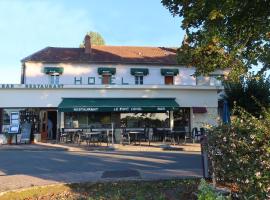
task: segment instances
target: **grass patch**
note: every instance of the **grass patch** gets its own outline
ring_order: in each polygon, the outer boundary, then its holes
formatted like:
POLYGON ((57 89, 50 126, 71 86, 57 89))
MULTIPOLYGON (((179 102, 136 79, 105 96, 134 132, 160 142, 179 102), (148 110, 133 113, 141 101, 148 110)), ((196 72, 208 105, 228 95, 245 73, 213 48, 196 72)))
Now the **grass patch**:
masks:
POLYGON ((194 192, 197 192, 200 179, 179 179, 177 180, 146 181, 125 181, 113 182, 91 183, 81 183, 73 184, 57 185, 42 187, 37 187, 31 188, 27 190, 15 192, 9 192, 0 197, 0 200, 8 200, 12 199, 17 200, 32 200, 36 199, 47 200, 58 200, 62 199, 73 200, 128 200, 132 199, 137 200, 159 200, 168 199, 172 200, 177 199, 187 199, 191 200, 196 199, 194 192))

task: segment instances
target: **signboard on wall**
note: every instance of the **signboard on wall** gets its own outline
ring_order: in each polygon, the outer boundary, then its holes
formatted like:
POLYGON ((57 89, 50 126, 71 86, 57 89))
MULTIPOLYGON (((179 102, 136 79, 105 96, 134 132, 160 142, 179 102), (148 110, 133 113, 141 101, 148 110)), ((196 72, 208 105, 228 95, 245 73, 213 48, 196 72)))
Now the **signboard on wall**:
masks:
POLYGON ((20 143, 28 143, 30 142, 31 128, 32 127, 31 123, 26 122, 25 124, 24 122, 21 126, 21 138, 20 143))

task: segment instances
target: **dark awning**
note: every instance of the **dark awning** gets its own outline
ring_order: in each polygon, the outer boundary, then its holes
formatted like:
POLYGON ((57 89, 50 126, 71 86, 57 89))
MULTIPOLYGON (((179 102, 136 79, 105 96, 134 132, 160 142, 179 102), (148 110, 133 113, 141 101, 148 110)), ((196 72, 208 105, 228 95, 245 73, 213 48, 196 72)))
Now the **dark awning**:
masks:
POLYGON ((174 110, 180 106, 177 103, 174 98, 64 98, 60 104, 59 103, 58 110, 61 112, 164 112, 170 110, 174 110))
POLYGON ((44 69, 44 73, 49 74, 56 74, 54 73, 62 74, 64 70, 64 68, 62 67, 45 67, 44 69))
POLYGON ((112 68, 102 67, 100 68, 98 68, 98 74, 100 75, 107 74, 114 75, 116 72, 116 68, 112 68))
POLYGON ((162 68, 161 71, 161 75, 166 76, 175 76, 179 74, 179 70, 175 68, 173 69, 168 69, 162 68))
POLYGON ((146 68, 131 68, 131 75, 138 76, 145 76, 149 74, 149 70, 146 68))
POLYGON ((193 113, 207 113, 207 109, 204 107, 193 107, 192 110, 193 108, 193 113))

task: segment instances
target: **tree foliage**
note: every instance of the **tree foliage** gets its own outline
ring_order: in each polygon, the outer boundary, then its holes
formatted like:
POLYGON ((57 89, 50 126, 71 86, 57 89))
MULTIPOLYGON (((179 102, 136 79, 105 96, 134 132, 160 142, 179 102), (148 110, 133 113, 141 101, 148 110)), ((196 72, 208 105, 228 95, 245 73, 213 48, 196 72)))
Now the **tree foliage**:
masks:
MULTIPOLYGON (((94 45, 105 45, 105 41, 103 37, 102 37, 100 33, 91 31, 86 34, 89 35, 91 39, 91 44, 94 45)), ((84 40, 80 45, 81 48, 84 48, 84 40)))
POLYGON ((244 0, 222 0, 216 1, 202 0, 198 1, 190 0, 162 0, 163 5, 175 16, 179 16, 183 18, 181 27, 186 31, 187 36, 181 47, 178 51, 178 61, 182 64, 186 64, 196 66, 198 74, 207 74, 218 68, 220 69, 231 68, 238 74, 242 74, 254 65, 262 62, 264 69, 270 68, 270 0, 256 0, 252 1, 244 0))
POLYGON ((251 74, 249 73, 241 78, 239 82, 233 82, 227 81, 224 82, 225 88, 225 93, 224 98, 228 101, 230 109, 231 107, 232 109, 235 105, 241 107, 250 113, 258 117, 263 113, 262 107, 265 108, 270 108, 270 79, 264 75, 257 75, 251 74))

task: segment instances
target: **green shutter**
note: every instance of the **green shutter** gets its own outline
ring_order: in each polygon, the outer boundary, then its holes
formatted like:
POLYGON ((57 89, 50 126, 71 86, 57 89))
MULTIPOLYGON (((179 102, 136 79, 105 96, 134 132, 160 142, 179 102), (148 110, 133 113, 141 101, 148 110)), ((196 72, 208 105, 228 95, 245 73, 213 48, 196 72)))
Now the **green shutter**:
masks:
POLYGON ((175 68, 173 69, 168 69, 162 68, 161 71, 161 75, 166 76, 175 76, 179 74, 179 70, 175 68))
POLYGON ((57 73, 62 74, 64 70, 64 68, 62 67, 45 67, 44 70, 45 75, 46 74, 50 74, 57 73))
POLYGON ((98 74, 100 75, 105 74, 109 74, 114 75, 116 72, 116 68, 108 68, 104 67, 102 68, 98 68, 98 74))
POLYGON ((149 70, 146 68, 131 68, 130 73, 132 74, 130 75, 139 76, 140 75, 141 76, 145 76, 149 74, 149 70))

